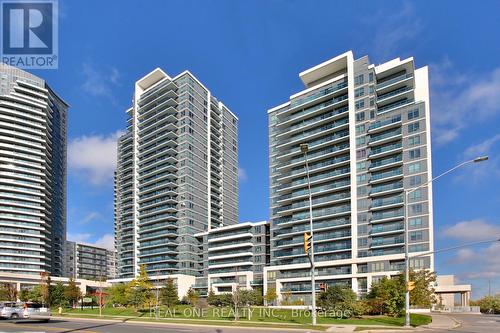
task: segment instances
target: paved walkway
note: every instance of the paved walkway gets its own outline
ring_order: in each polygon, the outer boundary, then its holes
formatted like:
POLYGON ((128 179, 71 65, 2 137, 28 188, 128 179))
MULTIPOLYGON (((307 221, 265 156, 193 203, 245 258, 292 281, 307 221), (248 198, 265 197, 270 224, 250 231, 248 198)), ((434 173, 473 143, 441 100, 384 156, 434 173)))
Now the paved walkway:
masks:
POLYGON ((432 323, 429 324, 425 326, 424 327, 432 329, 453 329, 461 325, 460 324, 460 323, 449 314, 437 314, 431 313, 432 319, 432 323))

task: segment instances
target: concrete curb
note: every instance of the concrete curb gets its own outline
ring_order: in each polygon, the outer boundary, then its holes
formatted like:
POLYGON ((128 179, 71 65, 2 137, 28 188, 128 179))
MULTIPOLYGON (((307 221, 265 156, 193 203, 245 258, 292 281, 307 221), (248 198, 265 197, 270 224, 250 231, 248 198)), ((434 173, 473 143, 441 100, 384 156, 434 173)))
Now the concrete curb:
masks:
MULTIPOLYGON (((180 326, 203 327, 218 327, 215 325, 205 324, 201 323, 197 324, 193 323, 171 322, 173 323, 163 322, 144 321, 136 320, 125 320, 128 318, 120 319, 114 319, 102 318, 104 319, 94 318, 70 317, 71 316, 63 317, 53 316, 50 318, 55 320, 82 321, 103 321, 126 324, 137 325, 166 326, 180 326)), ((319 332, 323 332, 315 330, 306 328, 275 327, 241 326, 221 323, 221 327, 234 327, 239 329, 258 330, 277 330, 281 331, 286 330, 302 332, 312 332, 310 331, 319 332)), ((220 323, 218 320, 214 323, 220 323)), ((288 325, 287 323, 282 325, 288 325)))

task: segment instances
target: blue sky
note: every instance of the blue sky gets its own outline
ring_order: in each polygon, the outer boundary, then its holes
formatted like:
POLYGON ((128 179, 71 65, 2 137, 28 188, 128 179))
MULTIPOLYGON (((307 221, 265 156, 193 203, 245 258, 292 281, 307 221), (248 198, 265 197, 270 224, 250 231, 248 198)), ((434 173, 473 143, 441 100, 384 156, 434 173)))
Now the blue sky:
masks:
MULTIPOLYGON (((71 106, 69 121, 68 229, 71 239, 110 245, 113 231, 113 194, 112 177, 115 161, 115 137, 125 126, 125 110, 130 104, 134 81, 158 66, 173 76, 188 68, 240 117, 240 221, 266 220, 268 216, 267 109, 286 101, 290 95, 303 89, 297 73, 348 50, 353 50, 356 57, 367 55, 376 64, 398 57, 414 56, 417 66, 429 65, 431 81, 431 108, 433 124, 433 166, 435 174, 478 154, 490 154, 490 162, 468 167, 439 181, 434 187, 435 231, 435 248, 441 248, 500 235, 500 129, 500 30, 498 26, 499 1, 480 1, 471 6, 457 6, 455 1, 429 1, 409 2, 387 1, 198 1, 104 1, 60 0, 59 49, 59 70, 36 70, 71 106)), ((471 248, 438 255, 436 261, 437 273, 455 273, 461 282, 473 283, 475 296, 487 293, 487 280, 491 280, 493 291, 500 292, 500 244, 471 248)))

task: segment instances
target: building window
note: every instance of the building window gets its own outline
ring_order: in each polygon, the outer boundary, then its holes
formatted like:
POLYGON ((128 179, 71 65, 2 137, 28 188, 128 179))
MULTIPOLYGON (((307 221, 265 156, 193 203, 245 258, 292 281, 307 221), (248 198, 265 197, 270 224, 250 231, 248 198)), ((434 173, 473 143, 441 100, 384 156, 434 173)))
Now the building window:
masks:
POLYGON ((365 103, 364 105, 364 100, 360 100, 355 102, 355 106, 356 110, 358 110, 364 107, 365 103))
POLYGON ((413 186, 420 185, 422 181, 420 175, 418 175, 410 177, 410 186, 413 186))
POLYGON ((409 153, 409 158, 412 159, 420 158, 421 157, 421 153, 420 149, 413 149, 415 150, 411 150, 407 153, 409 153))
POLYGON ((361 136, 361 137, 356 138, 356 145, 359 146, 364 145, 366 142, 366 138, 365 136, 361 136))
POLYGON ((374 80, 374 74, 373 72, 369 72, 368 74, 369 78, 369 82, 373 82, 374 80))
POLYGON ((413 231, 409 233, 410 239, 412 241, 421 241, 423 239, 423 235, 422 231, 413 231))
POLYGON ((358 196, 362 196, 367 194, 367 186, 361 186, 357 188, 357 192, 358 196))
POLYGON ((409 194, 410 199, 412 200, 416 200, 422 198, 422 194, 421 189, 416 189, 418 190, 415 190, 409 194))
POLYGON ((422 225, 422 218, 412 218, 410 219, 409 220, 409 226, 415 228, 421 227, 422 225))
POLYGON ((419 130, 419 122, 414 122, 416 123, 412 123, 408 125, 408 133, 411 133, 416 131, 419 130))
POLYGON ((410 268, 417 269, 421 269, 425 268, 425 263, 423 258, 418 258, 420 259, 414 259, 410 260, 410 268))
POLYGON ((355 89, 355 97, 359 97, 364 96, 365 91, 364 87, 360 87, 360 88, 355 89))
POLYGON ((366 149, 359 149, 358 151, 357 149, 356 155, 358 159, 363 158, 367 157, 366 156, 366 149))
POLYGON ((384 263, 382 262, 373 262, 375 263, 371 263, 371 272, 379 272, 384 271, 384 263))
POLYGON ((357 171, 362 171, 366 170, 366 162, 358 162, 357 164, 356 162, 357 171))
POLYGON ((363 175, 358 175, 356 176, 357 180, 357 182, 362 182, 366 181, 366 174, 361 174, 363 175))
POLYGON ((415 162, 417 163, 410 164, 409 167, 409 173, 412 174, 417 173, 421 171, 421 166, 420 162, 415 162))
POLYGON ((408 112, 408 120, 414 119, 419 117, 419 111, 418 109, 414 109, 414 110, 408 112))
POLYGON ((414 135, 416 136, 409 137, 408 139, 408 143, 411 147, 412 146, 420 144, 420 135, 414 135))
POLYGON ((357 125, 356 128, 356 134, 360 134, 365 132, 365 125, 357 125))
POLYGON ((362 74, 358 75, 354 78, 354 81, 355 85, 359 85, 364 83, 364 75, 362 74))
POLYGON ((359 122, 364 120, 365 118, 365 113, 363 112, 358 112, 360 113, 356 113, 356 121, 359 122))
POLYGON ((420 204, 415 204, 410 206, 411 212, 413 214, 418 214, 422 213, 423 210, 422 205, 423 204, 418 203, 420 204))

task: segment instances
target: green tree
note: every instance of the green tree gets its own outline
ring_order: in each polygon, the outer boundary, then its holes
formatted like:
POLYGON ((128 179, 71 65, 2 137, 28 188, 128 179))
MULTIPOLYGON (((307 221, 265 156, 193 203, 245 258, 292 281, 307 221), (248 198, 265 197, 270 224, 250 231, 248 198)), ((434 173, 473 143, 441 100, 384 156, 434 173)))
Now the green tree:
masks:
POLYGON ((5 283, 0 285, 0 300, 16 301, 17 299, 17 290, 15 285, 10 283, 5 283))
POLYGON ((210 288, 210 289, 207 296, 207 301, 209 305, 215 306, 219 306, 220 301, 218 295, 215 295, 215 294, 212 288, 210 288))
POLYGON ((179 302, 177 287, 175 286, 174 281, 172 278, 167 278, 165 286, 161 289, 160 293, 160 297, 162 304, 166 305, 168 309, 178 304, 179 302))
POLYGON ((475 301, 471 301, 471 305, 474 306, 479 306, 482 313, 495 314, 500 314, 500 293, 499 295, 493 296, 486 296, 480 299, 475 301))
POLYGON ((141 307, 148 305, 150 308, 153 301, 153 294, 151 290, 153 286, 148 276, 144 265, 141 265, 140 270, 139 276, 131 281, 127 289, 128 291, 128 301, 136 310, 141 307))
POLYGON ((261 287, 257 287, 253 289, 252 290, 252 305, 259 306, 265 305, 264 304, 263 290, 261 287))
POLYGON ((128 290, 127 291, 128 286, 127 284, 119 283, 115 284, 110 287, 106 289, 106 291, 108 295, 108 303, 112 304, 113 305, 118 305, 127 306, 128 304, 128 300, 127 296, 128 290))
POLYGON ((189 304, 194 307, 197 305, 199 298, 199 293, 191 287, 190 287, 187 292, 186 297, 189 304))
POLYGON ((362 309, 358 304, 357 295, 351 288, 343 286, 337 285, 328 287, 325 291, 321 292, 318 297, 318 305, 322 308, 329 311, 334 311, 337 313, 342 313, 342 316, 346 318, 353 316, 358 316, 362 314, 362 309))
POLYGON ((416 271, 410 270, 410 281, 415 282, 415 287, 410 293, 410 304, 417 306, 421 308, 431 308, 433 304, 437 302, 435 295, 435 290, 433 286, 436 281, 436 274, 427 270, 422 270, 416 271))
POLYGON ((29 290, 28 295, 28 299, 29 301, 38 302, 43 302, 42 286, 40 285, 36 285, 29 290))
POLYGON ((404 313, 405 297, 405 288, 404 277, 400 275, 401 276, 390 279, 386 277, 377 282, 372 284, 371 289, 367 296, 368 303, 372 313, 383 313, 392 316, 399 316, 404 313))
POLYGON ((282 305, 290 305, 290 303, 292 295, 291 291, 287 290, 282 293, 283 300, 282 301, 282 305))
POLYGON ((64 295, 66 299, 72 307, 75 307, 78 301, 81 297, 81 292, 79 288, 76 284, 73 278, 69 278, 68 284, 65 288, 64 293, 64 295))
POLYGON ((266 305, 273 305, 277 298, 276 288, 272 287, 268 288, 264 297, 265 301, 266 301, 266 305))
POLYGON ((50 304, 53 305, 62 306, 66 305, 67 301, 66 297, 65 296, 65 286, 61 283, 63 282, 57 282, 56 284, 51 286, 50 289, 50 304))
POLYGON ((41 275, 41 281, 40 285, 41 287, 40 291, 42 296, 42 302, 50 307, 50 303, 51 297, 50 293, 51 291, 51 278, 49 274, 50 273, 44 272, 41 275))
POLYGON ((20 293, 19 294, 19 299, 24 302, 25 302, 29 301, 29 297, 30 291, 29 289, 21 289, 20 293))

